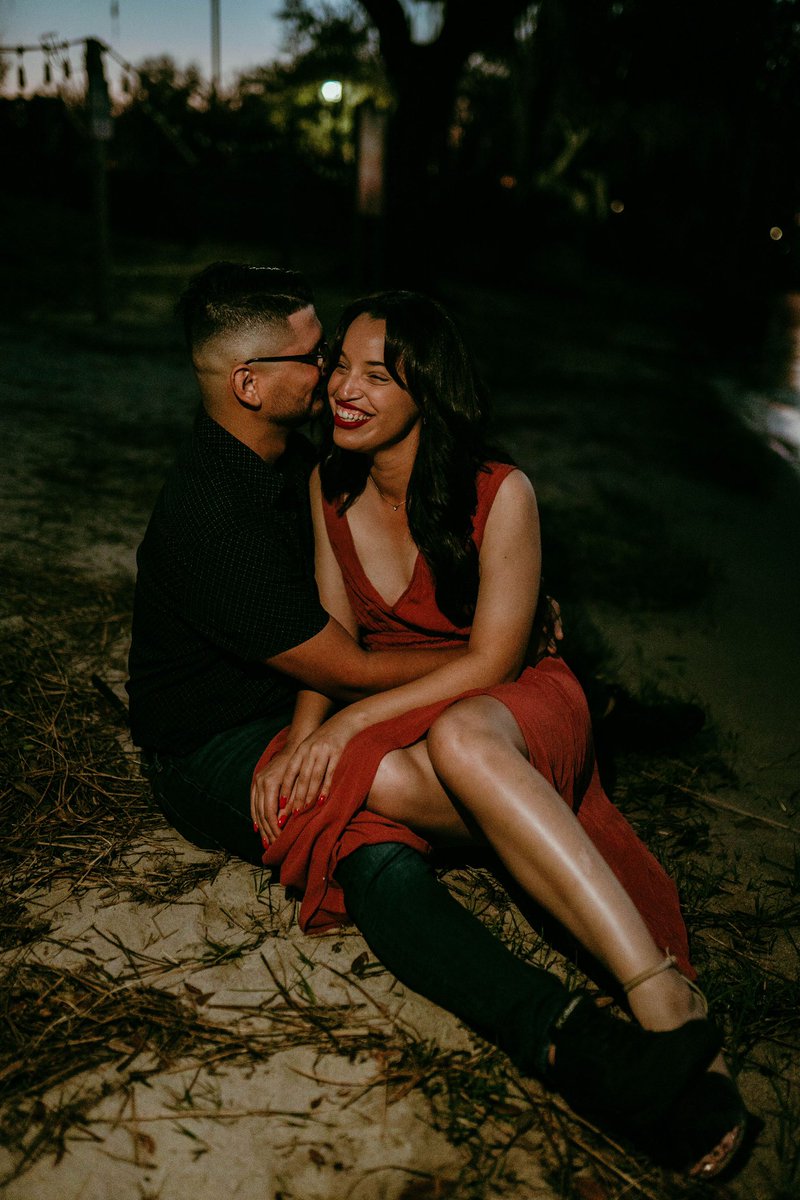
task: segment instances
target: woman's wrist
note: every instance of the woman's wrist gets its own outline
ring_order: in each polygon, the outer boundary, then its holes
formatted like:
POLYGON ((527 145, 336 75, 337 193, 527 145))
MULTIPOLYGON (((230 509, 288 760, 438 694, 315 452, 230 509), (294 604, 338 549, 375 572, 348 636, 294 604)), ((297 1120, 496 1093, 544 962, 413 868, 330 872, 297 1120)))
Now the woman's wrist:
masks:
POLYGON ((355 703, 342 711, 342 715, 347 723, 347 727, 354 735, 376 723, 373 717, 370 716, 369 705, 369 701, 364 701, 355 703))
POLYGON ((290 730, 285 743, 285 750, 290 753, 295 751, 307 738, 317 731, 321 724, 321 722, 314 725, 307 725, 295 730, 290 730))

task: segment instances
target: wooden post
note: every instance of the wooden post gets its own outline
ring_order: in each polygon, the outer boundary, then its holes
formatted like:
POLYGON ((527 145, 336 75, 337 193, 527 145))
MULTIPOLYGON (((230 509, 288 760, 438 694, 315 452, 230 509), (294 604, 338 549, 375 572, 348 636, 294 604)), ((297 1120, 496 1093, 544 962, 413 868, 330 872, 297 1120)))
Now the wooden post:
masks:
POLYGON ((221 67, 221 41, 220 18, 220 0, 211 0, 211 85, 213 94, 217 95, 220 89, 221 67))
POLYGON ((108 200, 106 146, 112 135, 111 109, 102 55, 104 46, 94 38, 86 41, 85 60, 88 84, 87 91, 87 108, 92 180, 92 212, 94 229, 94 310, 96 319, 100 324, 109 320, 111 309, 111 263, 108 200))
POLYGON ((381 283, 384 269, 385 160, 386 156, 387 114, 376 108, 372 100, 366 100, 355 110, 356 174, 356 258, 361 278, 360 285, 374 288, 381 283))

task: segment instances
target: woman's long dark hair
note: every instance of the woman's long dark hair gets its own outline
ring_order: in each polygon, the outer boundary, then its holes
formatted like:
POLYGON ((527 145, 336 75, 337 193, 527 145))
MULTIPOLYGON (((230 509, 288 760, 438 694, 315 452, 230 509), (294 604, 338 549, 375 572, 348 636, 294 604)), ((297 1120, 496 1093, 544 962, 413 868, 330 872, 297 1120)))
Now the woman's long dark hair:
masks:
MULTIPOLYGON (((384 362, 394 381, 408 392, 419 409, 422 417, 419 446, 405 498, 409 531, 435 578, 437 607, 456 625, 468 625, 474 612, 479 582, 477 550, 471 537, 477 502, 476 475, 488 459, 511 461, 487 443, 488 398, 461 337, 451 318, 437 302, 421 294, 392 290, 356 300, 342 313, 331 349, 331 364, 335 368, 348 327, 362 314, 386 322, 384 362)), ((367 456, 342 450, 333 443, 331 423, 326 422, 321 467, 322 490, 328 502, 340 501, 339 512, 345 512, 365 488, 370 464, 367 456)))

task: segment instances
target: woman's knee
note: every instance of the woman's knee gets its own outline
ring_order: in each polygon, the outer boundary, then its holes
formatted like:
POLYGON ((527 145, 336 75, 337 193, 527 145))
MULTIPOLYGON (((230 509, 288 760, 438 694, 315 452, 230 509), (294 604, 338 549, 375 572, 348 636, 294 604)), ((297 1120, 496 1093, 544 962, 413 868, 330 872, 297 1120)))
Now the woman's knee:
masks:
POLYGON ((490 697, 478 696, 452 704, 434 723, 428 733, 428 749, 431 761, 438 775, 447 774, 448 767, 456 762, 462 770, 466 764, 482 761, 487 739, 496 736, 492 728, 498 702, 490 697))

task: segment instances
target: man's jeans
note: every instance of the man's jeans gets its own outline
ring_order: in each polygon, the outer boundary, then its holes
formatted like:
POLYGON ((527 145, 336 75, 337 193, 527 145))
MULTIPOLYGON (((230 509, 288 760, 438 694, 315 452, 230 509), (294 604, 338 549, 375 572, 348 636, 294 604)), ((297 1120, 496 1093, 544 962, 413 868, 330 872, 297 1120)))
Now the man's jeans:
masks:
POLYGON ((250 808, 250 785, 254 769, 263 751, 274 735, 291 721, 291 712, 283 712, 219 733, 197 750, 185 756, 169 755, 151 751, 143 754, 143 765, 155 798, 169 823, 190 842, 204 849, 215 850, 225 849, 249 862, 260 865, 263 851, 260 835, 254 831, 250 808))
MULTIPOLYGON (((566 1006, 570 995, 556 977, 517 958, 453 897, 421 855, 402 843, 388 842, 361 847, 338 865, 336 880, 343 889, 347 910, 377 958, 403 983, 447 1010, 506 1051, 521 1071, 540 1076, 544 1073, 551 1026, 566 1006)), ((214 737, 199 750, 183 757, 151 753, 145 756, 145 766, 156 799, 168 821, 189 841, 205 849, 223 849, 260 866, 262 847, 250 817, 249 790, 253 770, 266 744, 290 719, 284 714, 250 723, 214 737)))

